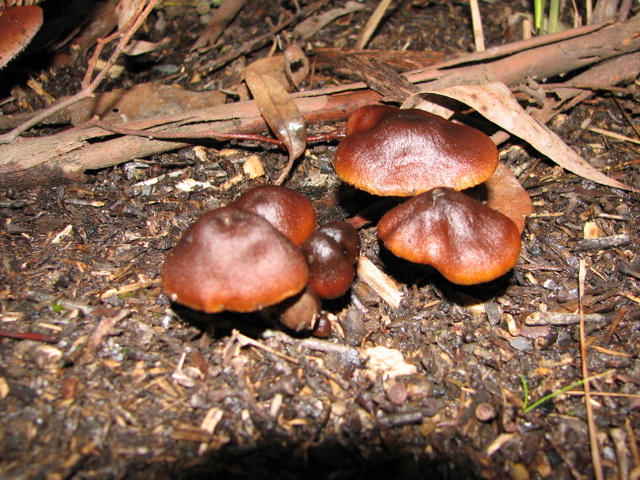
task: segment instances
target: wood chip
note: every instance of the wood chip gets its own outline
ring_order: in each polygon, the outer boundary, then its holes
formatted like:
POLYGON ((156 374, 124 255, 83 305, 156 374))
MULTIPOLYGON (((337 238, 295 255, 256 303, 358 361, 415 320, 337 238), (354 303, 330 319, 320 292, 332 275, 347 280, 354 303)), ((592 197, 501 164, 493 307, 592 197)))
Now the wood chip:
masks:
POLYGON ((366 256, 361 256, 358 261, 357 266, 357 273, 358 277, 380 296, 383 301, 393 308, 399 308, 404 295, 401 289, 401 284, 382 271, 370 260, 366 256))

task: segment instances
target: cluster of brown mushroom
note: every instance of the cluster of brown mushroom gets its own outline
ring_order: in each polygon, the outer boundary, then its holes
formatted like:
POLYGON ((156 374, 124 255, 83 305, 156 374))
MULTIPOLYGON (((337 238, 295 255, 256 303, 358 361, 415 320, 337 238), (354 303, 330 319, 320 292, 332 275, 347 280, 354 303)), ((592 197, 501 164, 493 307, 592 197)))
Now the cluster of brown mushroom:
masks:
MULTIPOLYGON (((502 276, 516 264, 521 249, 520 229, 510 218, 461 192, 487 181, 498 166, 498 150, 489 137, 474 128, 457 124, 420 110, 368 105, 356 111, 347 122, 346 136, 338 146, 334 161, 335 171, 342 180, 375 195, 413 198, 386 212, 378 223, 378 236, 392 253, 409 261, 431 265, 450 281, 465 285, 487 282, 502 276)), ((229 205, 206 213, 187 229, 165 259, 162 274, 165 291, 172 301, 210 314, 223 311, 252 312, 275 306, 284 325, 296 331, 311 329, 319 336, 328 335, 327 325, 320 322, 321 299, 335 299, 345 294, 353 281, 360 245, 359 233, 348 222, 334 221, 316 229, 316 214, 311 204, 302 194, 283 187, 265 185, 254 188, 229 205)))
MULTIPOLYGON (((357 231, 347 223, 336 221, 316 229, 316 213, 309 201, 302 194, 283 187, 267 185, 254 188, 229 205, 205 213, 197 221, 187 228, 176 245, 166 256, 162 272, 164 290, 172 301, 208 313, 227 311, 240 312, 253 312, 277 305, 282 323, 296 331, 315 328, 321 308, 320 298, 337 299, 348 290, 355 276, 354 264, 359 253, 360 241, 357 231)), ((327 330, 324 325, 317 333, 321 335, 327 330)))
POLYGON ((336 150, 334 165, 335 171, 343 181, 377 196, 414 197, 387 212, 378 223, 378 236, 393 254, 413 262, 431 265, 451 282, 467 285, 491 281, 508 272, 518 261, 521 245, 520 230, 511 219, 461 192, 486 181, 498 167, 498 150, 489 137, 477 129, 456 123, 417 109, 400 109, 388 106, 372 105, 357 110, 348 120, 345 137, 336 150))

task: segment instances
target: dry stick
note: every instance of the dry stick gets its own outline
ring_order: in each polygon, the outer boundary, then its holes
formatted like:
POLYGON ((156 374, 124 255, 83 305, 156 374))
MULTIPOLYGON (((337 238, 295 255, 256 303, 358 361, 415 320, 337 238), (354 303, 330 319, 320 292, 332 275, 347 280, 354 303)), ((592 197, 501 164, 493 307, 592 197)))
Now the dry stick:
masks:
POLYGON ((585 405, 588 425, 592 461, 596 480, 603 480, 604 478, 601 460, 597 438, 597 434, 593 414, 591 398, 589 375, 587 360, 587 350, 585 334, 584 306, 582 301, 584 294, 586 275, 586 265, 584 259, 580 259, 579 266, 579 280, 578 284, 579 292, 579 313, 580 317, 579 328, 580 350, 582 375, 585 380, 583 384, 585 405))
POLYGON ((365 26, 359 36, 354 47, 357 49, 362 49, 365 47, 375 31, 378 27, 383 17, 391 2, 391 0, 380 0, 380 1, 373 13, 366 23, 365 26))
MULTIPOLYGON (((452 84, 480 84, 489 81, 500 81, 512 86, 523 80, 526 76, 542 78, 554 76, 630 52, 640 50, 640 37, 634 35, 640 26, 640 15, 627 22, 600 29, 588 35, 531 49, 502 58, 518 47, 512 44, 484 52, 501 58, 488 64, 475 64, 449 69, 438 68, 453 65, 449 62, 407 76, 412 83, 421 82, 417 86, 423 90, 440 88, 452 84)), ((95 129, 66 131, 50 137, 24 139, 11 145, 0 145, 0 186, 30 186, 44 182, 58 181, 64 178, 77 178, 83 171, 116 165, 137 157, 145 157, 187 146, 189 142, 175 142, 126 137, 95 143, 95 139, 106 136, 102 129, 95 129), (86 143, 93 138, 94 144, 86 143)), ((188 138, 190 130, 209 128, 207 122, 216 122, 215 131, 223 133, 258 133, 268 129, 253 101, 225 105, 125 124, 123 128, 145 129, 160 125, 170 128, 183 138, 188 138)), ((343 87, 323 89, 293 95, 299 109, 309 124, 321 120, 341 120, 361 106, 378 102, 381 95, 365 89, 366 85, 362 82, 343 87), (350 93, 335 96, 330 94, 351 89, 350 93)), ((456 61, 465 63, 468 58, 478 59, 476 53, 456 61)), ((531 42, 515 42, 529 49, 531 42)))
POLYGON ((629 444, 630 450, 634 463, 634 469, 640 470, 640 452, 638 446, 636 442, 636 437, 629 417, 627 417, 625 423, 625 428, 627 432, 629 439, 629 444))
POLYGON ((480 11, 479 9, 478 0, 471 0, 470 3, 471 16, 473 29, 474 39, 476 50, 477 52, 481 52, 485 51, 485 46, 483 30, 480 11))
POLYGON ((76 94, 57 102, 41 111, 19 126, 7 133, 0 136, 0 144, 13 142, 20 135, 32 127, 38 124, 51 115, 64 109, 84 99, 92 96, 96 88, 108 74, 132 37, 160 0, 150 0, 149 4, 145 6, 144 2, 140 3, 131 19, 122 30, 98 41, 94 54, 89 62, 87 71, 81 85, 81 90, 76 94), (99 57, 106 45, 120 36, 120 41, 100 72, 92 79, 99 57))

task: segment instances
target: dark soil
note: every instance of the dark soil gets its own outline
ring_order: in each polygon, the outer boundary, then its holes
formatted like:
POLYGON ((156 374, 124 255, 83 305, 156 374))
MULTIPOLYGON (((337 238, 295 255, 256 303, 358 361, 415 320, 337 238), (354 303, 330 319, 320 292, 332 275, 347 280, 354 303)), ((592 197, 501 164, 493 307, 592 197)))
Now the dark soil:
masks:
MULTIPOLYGON (((0 192, 0 331, 44 334, 43 341, 0 337, 0 477, 9 479, 234 478, 403 478, 594 478, 587 414, 581 384, 524 413, 525 384, 532 402, 582 379, 578 307, 585 311, 589 374, 604 374, 591 382, 592 400, 599 455, 606 478, 638 478, 640 425, 640 256, 640 201, 635 194, 603 187, 569 173, 515 140, 500 147, 502 160, 511 167, 533 199, 534 210, 524 231, 522 257, 512 272, 489 284, 463 288, 447 282, 433 270, 398 260, 378 244, 374 225, 362 229, 363 254, 400 283, 403 296, 400 308, 391 308, 359 279, 347 296, 324 305, 333 317, 333 331, 327 340, 292 333, 265 316, 232 314, 205 315, 171 303, 162 291, 160 273, 163 258, 185 228, 204 212, 230 202, 253 186, 274 181, 287 163, 286 153, 276 147, 240 142, 208 143, 204 152, 193 147, 88 174, 85 182, 0 192), (618 246, 603 248, 583 243, 586 228, 601 238, 626 235, 618 246), (244 161, 257 154, 267 174, 252 180, 242 174, 244 161), (550 313, 562 314, 563 324, 524 325, 531 314, 550 319, 550 313), (371 360, 381 353, 401 355, 382 370, 371 360), (186 178, 204 183, 181 189, 186 178), (587 274, 580 296, 579 272, 587 274)), ((179 84, 192 90, 235 89, 241 66, 268 54, 268 47, 194 82, 198 68, 220 55, 220 50, 259 35, 294 7, 294 2, 254 1, 224 33, 219 46, 202 56, 188 52, 202 27, 194 7, 166 6, 152 15, 139 37, 154 41, 170 39, 160 50, 125 62, 123 76, 104 85, 104 90, 149 81, 179 84), (162 76, 159 66, 178 66, 174 73, 162 76), (162 14, 167 26, 157 27, 162 14)), ((551 126, 570 146, 605 173, 630 185, 640 186, 638 147, 583 129, 585 124, 638 138, 619 108, 624 108, 637 125, 639 108, 633 99, 602 94, 555 118, 551 126)), ((430 49, 454 55, 474 49, 467 3, 414 1, 395 3, 368 47, 380 49, 430 49)), ((352 216, 374 200, 340 183, 330 167, 335 143, 312 146, 286 185, 306 195, 317 209, 320 223, 352 216)), ((44 101, 26 87, 20 71, 38 78, 54 96, 72 93, 87 66, 83 63, 30 70, 38 57, 26 56, 1 75, 20 103, 4 104, 5 114, 41 107, 44 101)), ((312 38, 308 46, 350 47, 377 2, 366 0, 369 9, 338 20, 312 38)), ((508 13, 531 11, 528 2, 481 2, 488 46, 504 44, 508 13)), ((348 80, 320 71, 310 87, 348 80)), ((311 125, 314 132, 341 126, 311 125)))

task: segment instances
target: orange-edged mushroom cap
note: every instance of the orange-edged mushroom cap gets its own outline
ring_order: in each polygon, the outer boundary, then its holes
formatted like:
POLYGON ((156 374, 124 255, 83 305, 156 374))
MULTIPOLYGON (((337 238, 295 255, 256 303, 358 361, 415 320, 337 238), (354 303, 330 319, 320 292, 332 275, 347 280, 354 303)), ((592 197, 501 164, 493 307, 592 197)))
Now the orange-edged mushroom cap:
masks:
POLYGON ((279 302, 301 291, 308 282, 308 269, 304 256, 294 244, 261 216, 236 208, 227 206, 206 213, 186 230, 177 244, 166 256, 162 271, 164 290, 171 300, 197 310, 212 313, 228 310, 238 312, 256 311, 279 302))
POLYGON ((26 47, 41 27, 43 22, 43 12, 41 8, 37 6, 16 6, 12 7, 0 9, 0 69, 26 47))
POLYGON ((346 135, 337 148, 334 160, 334 167, 338 176, 345 182, 375 195, 388 196, 412 196, 440 186, 461 190, 480 184, 492 174, 498 165, 498 149, 487 135, 474 128, 453 123, 441 117, 416 109, 400 109, 388 106, 370 105, 359 109, 349 118, 346 129, 346 135))
POLYGON ((300 246, 304 241, 316 228, 316 213, 308 199, 300 193, 285 187, 272 185, 264 185, 253 188, 234 201, 231 205, 259 215, 266 219, 292 241, 295 245, 300 246))
POLYGON ((491 209, 462 193, 446 188, 438 188, 419 195, 387 212, 378 223, 378 235, 388 249, 396 255, 412 262, 432 265, 447 279, 455 284, 468 285, 491 281, 503 275, 515 265, 519 257, 521 246, 520 234, 514 222, 502 214, 491 209))

